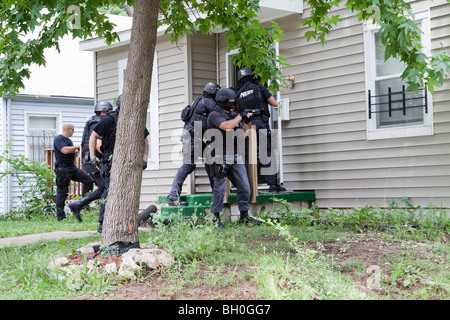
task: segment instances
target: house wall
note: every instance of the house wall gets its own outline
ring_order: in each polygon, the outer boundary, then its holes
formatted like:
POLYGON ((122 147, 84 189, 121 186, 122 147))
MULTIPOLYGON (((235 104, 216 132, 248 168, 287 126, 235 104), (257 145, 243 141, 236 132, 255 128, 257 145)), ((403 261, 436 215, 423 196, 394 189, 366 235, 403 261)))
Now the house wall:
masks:
MULTIPOLYGON (((176 44, 170 44, 170 37, 164 36, 159 38, 156 49, 158 69, 159 132, 159 149, 155 152, 160 152, 159 169, 148 169, 143 172, 143 179, 142 183, 140 209, 145 208, 156 201, 160 195, 168 195, 174 177, 182 161, 180 137, 182 132, 183 123, 179 116, 182 108, 192 99, 192 90, 188 87, 190 74, 190 64, 187 64, 190 46, 189 39, 185 37, 176 44)), ((97 52, 96 76, 97 90, 97 100, 106 100, 112 102, 117 97, 119 90, 118 61, 128 57, 129 45, 97 52)), ((188 180, 185 184, 184 192, 188 187, 188 180)))
MULTIPOLYGON (((425 206, 430 203, 450 207, 450 152, 449 148, 450 134, 450 85, 447 81, 442 88, 437 88, 433 96, 434 134, 430 136, 373 140, 367 140, 367 124, 364 33, 363 24, 351 13, 342 8, 336 11, 343 19, 326 38, 326 44, 306 40, 302 19, 309 15, 310 10, 306 7, 304 13, 283 18, 277 21, 285 35, 280 43, 280 55, 287 58, 289 66, 283 68, 284 75, 295 75, 294 87, 282 91, 281 98, 290 98, 290 120, 282 122, 283 135, 284 185, 291 190, 315 190, 319 207, 358 207, 367 205, 386 206, 389 200, 409 197, 412 204, 425 206)), ((180 137, 183 124, 178 116, 182 108, 200 94, 207 81, 216 81, 222 86, 226 86, 226 44, 223 34, 208 36, 197 35, 186 37, 177 44, 171 44, 167 36, 160 37, 157 44, 159 97, 159 117, 160 131, 159 142, 160 162, 158 170, 145 170, 143 178, 141 200, 141 209, 168 193, 174 177, 181 164, 181 148, 180 137)), ((118 88, 117 60, 126 58, 129 46, 125 46, 97 52, 97 98, 111 101, 117 96, 118 88)), ((438 49, 441 42, 448 48, 450 44, 448 29, 450 22, 450 5, 444 0, 413 2, 414 10, 431 7, 431 25, 432 49, 438 49)), ((189 177, 183 188, 183 192, 210 192, 202 166, 196 169, 195 182, 189 177)))
MULTIPOLYGON (((317 204, 321 207, 350 207, 370 205, 385 206, 390 199, 409 197, 412 204, 425 206, 430 203, 450 207, 450 103, 450 82, 446 82, 442 88, 437 88, 433 96, 434 108, 434 135, 417 137, 375 140, 368 141, 366 130, 366 100, 363 26, 353 14, 342 9, 337 11, 343 19, 327 38, 325 46, 313 40, 307 43, 305 35, 307 29, 301 26, 301 15, 294 15, 277 22, 286 33, 280 44, 280 54, 287 59, 290 66, 283 69, 284 75, 295 75, 294 88, 285 90, 281 97, 290 99, 290 120, 283 122, 284 185, 289 189, 316 191, 317 204)), ((449 49, 450 39, 448 28, 450 20, 450 5, 444 1, 422 2, 413 3, 414 10, 431 6, 431 27, 432 49, 438 49, 441 42, 449 49)), ((306 7, 303 17, 308 16, 310 10, 306 7)))
MULTIPOLYGON (((6 143, 11 141, 11 145, 10 156, 24 155, 28 156, 26 152, 26 134, 27 130, 26 117, 27 113, 40 114, 57 114, 59 117, 58 134, 62 133, 62 125, 65 123, 73 123, 75 130, 74 134, 71 139, 75 145, 80 144, 83 130, 86 122, 93 113, 93 108, 94 104, 93 99, 78 98, 57 98, 43 97, 17 96, 11 99, 8 111, 6 108, 2 109, 5 113, 9 115, 10 123, 7 123, 7 128, 4 128, 2 136, 6 143)), ((9 210, 16 209, 19 204, 19 196, 23 190, 19 187, 17 178, 7 175, 2 184, 3 189, 1 195, 2 206, 0 208, 0 214, 6 213, 9 210)))
MULTIPOLYGON (((3 153, 6 147, 5 138, 6 130, 5 132, 6 126, 6 101, 2 98, 0 96, 0 155, 3 155, 3 153)), ((7 191, 6 187, 7 187, 6 181, 7 180, 4 179, 0 180, 0 194, 5 195, 7 191)), ((4 197, 0 197, 0 212, 4 212, 6 208, 6 204, 4 200, 4 197)), ((4 172, 6 168, 6 163, 1 162, 0 167, 0 172, 4 172)))
MULTIPOLYGON (((185 37, 175 44, 171 44, 169 36, 164 36, 159 39, 156 47, 158 62, 158 85, 159 113, 159 150, 160 154, 159 165, 159 170, 147 170, 144 172, 141 196, 141 210, 157 200, 159 196, 166 196, 169 191, 176 173, 182 162, 180 137, 182 132, 183 123, 180 118, 180 113, 183 107, 188 104, 192 96, 192 92, 189 86, 189 74, 190 66, 188 62, 190 53, 190 45, 189 38, 185 37)), ((186 180, 184 191, 188 188, 186 180)))
MULTIPOLYGON (((216 50, 218 35, 202 35, 201 33, 197 33, 190 37, 191 41, 191 56, 192 66, 191 70, 192 78, 193 92, 194 98, 202 95, 205 85, 210 82, 218 82, 217 77, 217 54, 216 50)), ((195 181, 191 181, 195 184, 195 193, 211 193, 211 187, 204 166, 203 159, 199 159, 197 162, 197 167, 195 171, 195 181)))

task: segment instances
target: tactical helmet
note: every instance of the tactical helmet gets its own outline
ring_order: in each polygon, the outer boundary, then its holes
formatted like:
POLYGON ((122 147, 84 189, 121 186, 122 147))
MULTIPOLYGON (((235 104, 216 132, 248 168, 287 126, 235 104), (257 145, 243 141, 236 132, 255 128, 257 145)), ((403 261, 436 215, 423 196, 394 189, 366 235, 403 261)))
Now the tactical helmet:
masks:
POLYGON ((95 105, 94 112, 99 112, 111 110, 113 109, 113 107, 110 102, 104 101, 100 101, 95 105))
POLYGON ((216 98, 215 98, 217 102, 225 102, 229 100, 230 99, 235 99, 236 96, 234 91, 232 89, 228 88, 222 88, 217 91, 216 98))
POLYGON ((246 67, 239 69, 237 75, 237 80, 240 81, 245 77, 249 76, 253 76, 253 71, 249 68, 246 67))
POLYGON ((120 108, 120 106, 121 94, 117 97, 116 102, 117 103, 115 103, 118 108, 120 108))
POLYGON ((206 84, 203 91, 206 93, 216 95, 218 91, 221 87, 216 83, 212 82, 210 82, 206 84))

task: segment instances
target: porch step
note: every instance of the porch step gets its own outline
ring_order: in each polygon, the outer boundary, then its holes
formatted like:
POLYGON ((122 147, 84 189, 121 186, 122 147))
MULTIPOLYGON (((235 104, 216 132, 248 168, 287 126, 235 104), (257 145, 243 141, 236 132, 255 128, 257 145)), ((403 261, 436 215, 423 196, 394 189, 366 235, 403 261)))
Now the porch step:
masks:
MULTIPOLYGON (((190 218, 195 215, 195 216, 200 217, 205 214, 206 210, 210 209, 212 193, 204 193, 200 194, 180 195, 180 200, 188 202, 188 206, 181 207, 173 206, 169 206, 166 199, 166 196, 159 196, 159 201, 161 205, 161 213, 164 219, 168 220, 172 218, 190 218)), ((282 200, 290 202, 301 201, 306 201, 310 202, 315 200, 315 191, 286 191, 288 192, 276 193, 268 193, 260 192, 257 197, 256 204, 271 203, 282 200)), ((234 192, 229 195, 228 203, 231 205, 237 203, 237 196, 234 192)))

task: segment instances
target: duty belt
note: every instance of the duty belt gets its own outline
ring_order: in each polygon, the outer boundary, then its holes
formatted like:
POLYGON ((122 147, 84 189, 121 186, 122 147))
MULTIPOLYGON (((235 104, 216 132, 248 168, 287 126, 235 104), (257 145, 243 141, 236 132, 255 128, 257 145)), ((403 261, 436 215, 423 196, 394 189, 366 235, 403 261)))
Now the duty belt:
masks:
POLYGON ((73 164, 55 164, 55 168, 70 168, 76 166, 73 164))

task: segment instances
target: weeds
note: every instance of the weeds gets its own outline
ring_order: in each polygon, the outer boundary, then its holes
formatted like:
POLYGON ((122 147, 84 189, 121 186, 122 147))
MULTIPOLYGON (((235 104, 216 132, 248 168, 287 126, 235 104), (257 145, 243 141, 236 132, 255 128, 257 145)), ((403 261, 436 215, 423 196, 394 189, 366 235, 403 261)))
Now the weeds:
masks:
POLYGON ((7 147, 0 156, 0 165, 3 162, 7 163, 8 167, 5 171, 0 174, 0 181, 8 175, 12 175, 16 180, 22 191, 18 197, 20 201, 18 207, 5 214, 6 217, 20 217, 33 218, 40 215, 54 215, 56 211, 54 187, 55 187, 54 178, 54 172, 48 166, 46 162, 41 163, 27 159, 22 155, 10 156, 11 142, 8 143, 7 147))
MULTIPOLYGON (((193 297, 200 292, 207 292, 209 299, 374 299, 386 298, 446 299, 450 297, 446 290, 450 283, 450 276, 447 267, 449 262, 448 239, 449 219, 445 210, 434 206, 402 209, 393 205, 389 208, 364 207, 352 210, 333 209, 325 210, 315 207, 293 210, 289 203, 280 201, 276 210, 265 215, 262 226, 242 225, 228 221, 225 229, 218 230, 208 218, 156 223, 156 228, 139 234, 141 243, 147 243, 169 250, 176 260, 175 265, 164 272, 142 273, 138 278, 138 283, 152 285, 152 279, 158 278, 164 285, 157 291, 164 297, 193 297), (382 239, 401 249, 379 258, 378 263, 381 273, 379 291, 369 291, 366 285, 367 269, 372 263, 357 255, 347 260, 340 260, 340 256, 346 257, 351 252, 355 237, 362 240, 366 237, 382 239), (367 224, 378 225, 396 222, 395 228, 387 230, 369 229, 362 227, 367 224), (334 255, 324 247, 331 243, 337 248, 334 255), (334 221, 336 224, 314 224, 318 220, 334 221), (402 227, 412 223, 420 223, 420 228, 402 227), (223 295, 227 288, 233 288, 231 295, 223 295), (424 280, 432 284, 423 286, 424 280)), ((115 288, 118 282, 101 274, 90 273, 82 265, 73 283, 57 280, 57 276, 46 268, 51 258, 58 254, 66 254, 88 242, 99 241, 98 236, 85 239, 48 242, 18 247, 8 247, 0 250, 0 299, 69 299, 75 296, 89 297, 103 294, 115 288)), ((96 214, 84 213, 83 225, 71 220, 58 224, 42 217, 35 220, 20 219, 10 220, 0 220, 0 230, 13 229, 12 235, 46 231, 46 226, 54 230, 83 228, 96 229, 96 214)))

